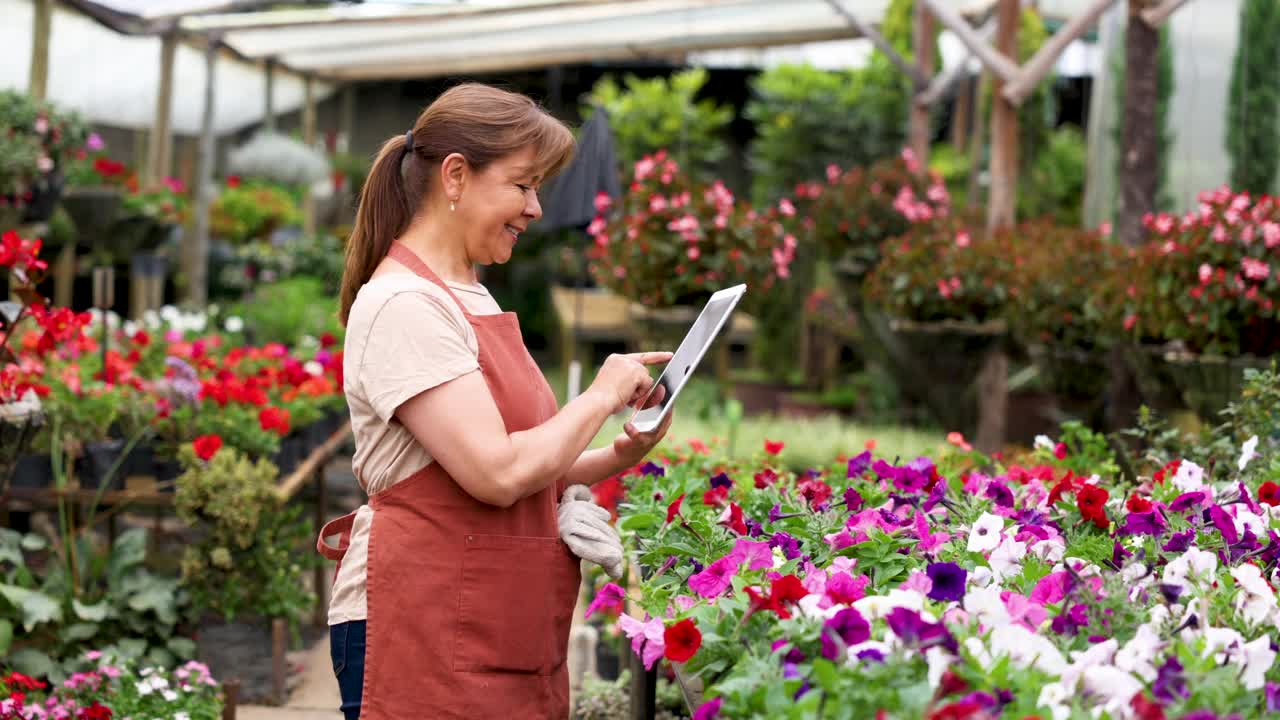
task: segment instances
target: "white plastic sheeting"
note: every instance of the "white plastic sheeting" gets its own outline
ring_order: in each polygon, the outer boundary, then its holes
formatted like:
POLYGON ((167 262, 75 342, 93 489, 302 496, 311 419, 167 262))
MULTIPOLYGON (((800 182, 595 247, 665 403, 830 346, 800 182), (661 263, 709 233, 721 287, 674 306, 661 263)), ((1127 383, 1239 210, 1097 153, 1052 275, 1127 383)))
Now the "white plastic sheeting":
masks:
MULTIPOLYGON (((77 110, 92 122, 123 128, 145 128, 153 125, 159 84, 161 39, 121 35, 78 13, 55 5, 51 32, 47 98, 61 107, 77 110)), ((216 64, 217 89, 214 128, 220 136, 259 122, 264 115, 265 73, 252 64, 222 56, 216 64)), ((0 88, 26 90, 29 81, 33 6, 30 0, 0 0, 0 88)), ((191 135, 200 133, 206 68, 204 51, 179 43, 175 57, 171 127, 175 133, 191 135)), ((299 108, 303 100, 303 84, 298 77, 276 72, 273 104, 277 114, 299 108)), ((317 86, 318 99, 332 91, 321 82, 317 86)), ((142 5, 144 0, 123 4, 142 5)))

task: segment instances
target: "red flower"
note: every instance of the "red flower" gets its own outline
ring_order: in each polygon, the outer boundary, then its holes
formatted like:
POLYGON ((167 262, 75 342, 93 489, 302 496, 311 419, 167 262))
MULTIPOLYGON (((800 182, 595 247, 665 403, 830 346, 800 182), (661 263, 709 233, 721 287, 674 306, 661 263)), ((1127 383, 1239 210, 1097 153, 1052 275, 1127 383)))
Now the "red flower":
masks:
POLYGON ((1055 445, 1054 452, 1054 456, 1059 460, 1064 460, 1067 455, 1067 446, 1063 442, 1059 442, 1055 445))
POLYGON ((967 691, 969 687, 966 681, 957 674, 948 669, 943 674, 938 690, 939 697, 945 697, 967 691))
POLYGON ((676 517, 680 516, 680 507, 685 496, 683 493, 668 505, 666 523, 671 523, 676 517))
POLYGON ((928 720, 966 720, 974 717, 982 710, 982 706, 975 702, 969 701, 958 701, 946 705, 934 711, 928 715, 928 720))
POLYGON ((11 688, 20 688, 28 690, 38 690, 46 688, 46 684, 43 682, 17 672, 12 672, 3 679, 4 684, 11 688))
POLYGON ((1175 459, 1167 464, 1153 475, 1153 481, 1157 484, 1162 484, 1166 478, 1174 476, 1179 471, 1181 460, 1175 459))
POLYGON ((736 504, 731 502, 722 515, 718 522, 743 536, 748 535, 748 530, 743 519, 743 515, 741 507, 736 504))
POLYGON ((815 509, 829 499, 833 491, 831 487, 818 477, 808 476, 797 484, 797 489, 800 493, 809 503, 811 507, 815 509))
POLYGON ((151 339, 149 335, 143 330, 138 330, 132 337, 133 342, 140 347, 145 347, 149 346, 151 339))
POLYGON ((785 445, 783 441, 771 441, 766 439, 764 442, 764 446, 765 452, 771 455, 777 455, 784 449, 785 445))
POLYGON ((335 336, 331 333, 325 331, 320 338, 320 344, 322 348, 328 348, 336 344, 337 341, 335 336))
POLYGON ((226 178, 226 184, 228 188, 234 189, 240 187, 241 183, 241 178, 237 175, 231 175, 226 178))
POLYGON ((1050 492, 1048 499, 1048 503, 1051 507, 1057 503, 1064 494, 1074 492, 1074 476, 1072 472, 1068 471, 1061 481, 1054 485, 1050 492))
POLYGON ((77 720, 111 720, 112 716, 112 710, 105 706, 101 705, 98 701, 94 701, 92 705, 80 709, 77 714, 77 720))
POLYGON ((704 504, 710 506, 717 506, 721 504, 727 499, 729 492, 727 487, 720 486, 708 490, 704 492, 703 499, 704 504))
POLYGON ((694 655, 701 645, 701 634, 695 623, 688 619, 684 619, 664 629, 665 657, 674 662, 686 662, 694 655))
POLYGON ((1268 481, 1259 486, 1258 495, 1260 502, 1273 506, 1280 504, 1280 485, 1272 481, 1268 481))
POLYGON ((290 429, 289 420, 289 414, 288 410, 272 406, 268 406, 263 408, 259 413, 259 420, 261 428, 266 431, 274 432, 281 437, 288 435, 290 429))
POLYGON ((192 441, 192 445, 197 457, 206 462, 207 462, 220 450, 223 445, 223 441, 217 434, 208 434, 196 438, 192 441))
POLYGON ((619 500, 625 496, 625 489, 620 476, 614 476, 603 481, 594 484, 591 489, 595 503, 610 511, 611 515, 616 519, 617 515, 616 510, 619 500))
POLYGON ((1153 506, 1151 502, 1147 499, 1140 496, 1135 493, 1129 497, 1126 503, 1126 509, 1135 513, 1150 512, 1153 506))
POLYGON ((1105 530, 1109 525, 1109 521, 1106 515, 1104 506, 1109 496, 1108 491, 1095 485, 1084 485, 1077 493, 1077 506, 1085 520, 1091 521, 1098 527, 1105 530))
POLYGON ((1139 691, 1131 700, 1131 706, 1135 712, 1135 717, 1139 720, 1165 720, 1165 714, 1162 706, 1156 701, 1147 699, 1143 692, 1139 691))
POLYGON ((757 489, 763 489, 774 483, 778 478, 777 473, 771 468, 767 468, 762 471, 754 474, 754 484, 757 489))
POLYGON ((772 581, 771 590, 771 597, 775 597, 779 603, 794 603, 807 596, 809 592, 798 577, 794 575, 786 575, 772 581))

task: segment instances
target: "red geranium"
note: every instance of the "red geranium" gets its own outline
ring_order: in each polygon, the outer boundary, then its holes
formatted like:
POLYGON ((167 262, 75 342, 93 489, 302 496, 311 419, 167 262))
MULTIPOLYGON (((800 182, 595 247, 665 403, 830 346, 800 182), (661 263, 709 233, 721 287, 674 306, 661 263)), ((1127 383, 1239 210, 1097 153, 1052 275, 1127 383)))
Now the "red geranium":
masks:
POLYGON ((701 634, 695 623, 688 619, 684 619, 664 629, 665 657, 669 660, 675 662, 686 662, 694 655, 701 645, 701 634))
POLYGON ((1258 492, 1259 501, 1270 506, 1280 505, 1280 485, 1272 481, 1267 481, 1260 486, 1258 492))
POLYGON ((781 441, 771 441, 766 439, 764 442, 764 446, 765 452, 771 455, 777 455, 785 448, 785 443, 781 441))
POLYGON ((1135 513, 1149 512, 1153 508, 1151 501, 1135 493, 1130 496, 1126 503, 1126 509, 1135 513))
POLYGON ((288 410, 272 406, 269 406, 262 409, 259 413, 259 420, 261 428, 266 431, 274 432, 281 437, 288 435, 290 428, 290 418, 288 410))
POLYGON ((1165 720, 1165 714, 1163 708, 1158 701, 1149 700, 1141 691, 1134 695, 1131 701, 1131 706, 1135 712, 1135 717, 1139 720, 1165 720))
POLYGON ((727 499, 729 492, 728 487, 719 486, 710 489, 704 492, 703 499, 704 504, 710 506, 717 506, 721 504, 727 499))
POLYGON ((686 494, 682 494, 668 505, 666 522, 668 523, 672 522, 675 518, 680 516, 680 507, 686 494))
POLYGON ((105 706, 101 705, 98 701, 94 701, 92 705, 80 709, 77 714, 77 720, 112 720, 112 710, 105 706))
POLYGON ((220 450, 223 445, 223 441, 217 434, 209 434, 197 437, 192 442, 193 450, 200 459, 207 462, 220 450))

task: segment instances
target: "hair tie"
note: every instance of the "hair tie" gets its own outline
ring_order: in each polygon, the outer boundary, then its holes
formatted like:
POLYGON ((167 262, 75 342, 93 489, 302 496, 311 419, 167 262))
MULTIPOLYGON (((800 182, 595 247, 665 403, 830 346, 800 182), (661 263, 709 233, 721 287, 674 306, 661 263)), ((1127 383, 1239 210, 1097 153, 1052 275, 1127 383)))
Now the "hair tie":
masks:
POLYGON ((412 130, 405 133, 405 153, 412 153, 414 148, 414 134, 412 130))

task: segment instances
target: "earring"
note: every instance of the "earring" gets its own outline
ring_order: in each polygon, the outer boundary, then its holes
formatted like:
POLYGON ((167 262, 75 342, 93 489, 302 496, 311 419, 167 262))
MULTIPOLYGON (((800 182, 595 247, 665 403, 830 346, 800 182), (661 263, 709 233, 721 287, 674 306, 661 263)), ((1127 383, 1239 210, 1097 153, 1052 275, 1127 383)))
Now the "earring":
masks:
POLYGON ((450 210, 452 211, 456 211, 455 202, 451 200, 450 205, 450 210))

